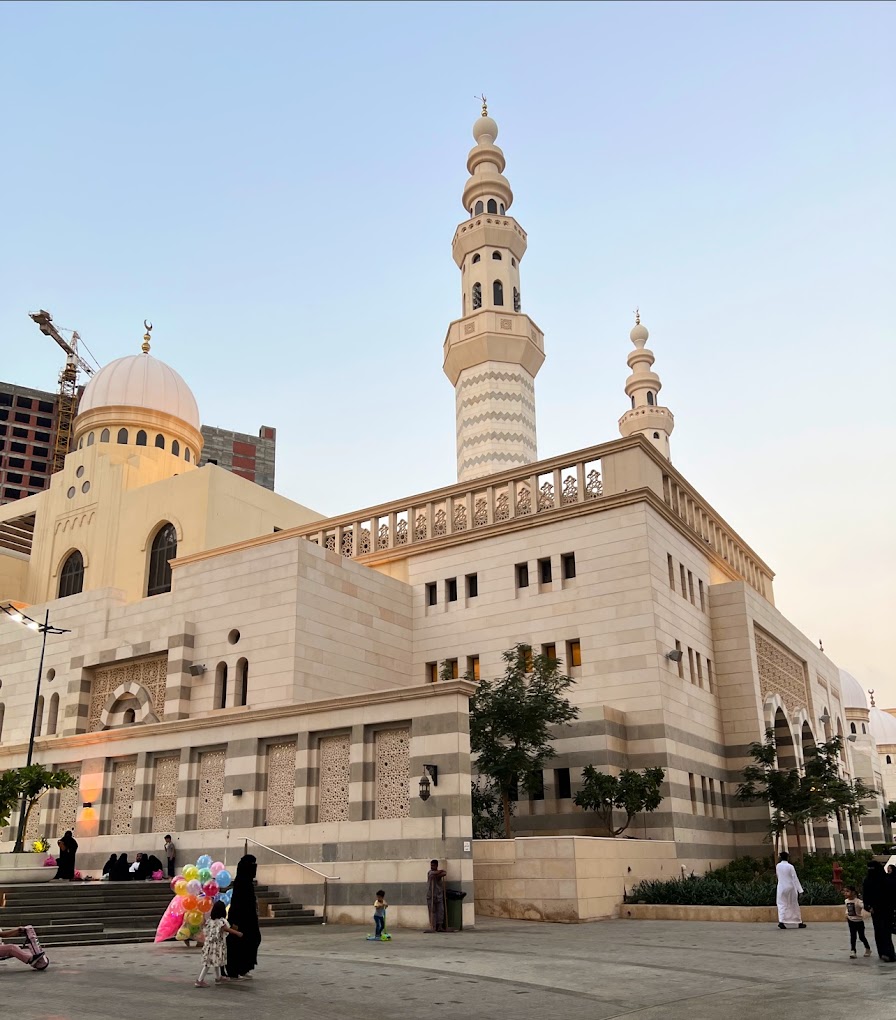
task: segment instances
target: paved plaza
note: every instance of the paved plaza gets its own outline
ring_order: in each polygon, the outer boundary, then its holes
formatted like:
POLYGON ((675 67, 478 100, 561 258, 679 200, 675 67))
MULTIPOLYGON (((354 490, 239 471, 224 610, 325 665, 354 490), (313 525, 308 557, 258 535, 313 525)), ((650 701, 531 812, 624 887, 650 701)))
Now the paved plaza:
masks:
POLYGON ((614 921, 574 926, 485 919, 474 931, 439 936, 398 930, 392 943, 366 943, 363 929, 340 926, 266 930, 256 980, 197 990, 192 985, 201 962, 199 953, 176 944, 54 949, 49 970, 37 974, 11 960, 2 964, 4 1015, 31 1020, 151 1020, 217 1018, 308 1017, 336 1020, 367 1017, 430 1020, 434 1017, 510 1017, 526 1020, 637 1018, 641 1020, 764 1020, 839 1020, 856 1014, 866 1020, 892 1020, 896 1015, 896 966, 888 968, 876 959, 848 960, 846 924, 820 924, 803 930, 782 932, 772 926, 750 924, 614 921))

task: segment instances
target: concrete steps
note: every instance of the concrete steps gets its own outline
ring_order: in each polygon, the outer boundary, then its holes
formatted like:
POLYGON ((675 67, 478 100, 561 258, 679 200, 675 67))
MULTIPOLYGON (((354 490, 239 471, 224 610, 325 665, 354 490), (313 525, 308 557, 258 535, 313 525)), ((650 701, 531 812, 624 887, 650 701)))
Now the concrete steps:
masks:
MULTIPOLYGON (((111 945, 153 941, 159 920, 173 896, 167 881, 158 882, 86 883, 47 883, 0 886, 0 927, 7 928, 32 924, 44 946, 111 945)), ((320 924, 323 919, 298 904, 293 904, 280 893, 260 885, 257 890, 261 926, 275 926, 320 924)))

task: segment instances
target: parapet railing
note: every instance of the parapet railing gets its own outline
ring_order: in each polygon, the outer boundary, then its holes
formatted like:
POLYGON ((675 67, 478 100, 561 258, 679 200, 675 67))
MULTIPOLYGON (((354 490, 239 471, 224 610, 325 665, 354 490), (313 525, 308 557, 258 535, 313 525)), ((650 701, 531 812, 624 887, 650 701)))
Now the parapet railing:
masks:
POLYGON ((329 876, 315 869, 308 865, 254 839, 244 836, 244 854, 248 854, 248 843, 266 850, 275 855, 306 870, 323 879, 323 906, 322 910, 323 924, 327 924, 328 892, 328 881, 339 881, 341 876, 329 876))

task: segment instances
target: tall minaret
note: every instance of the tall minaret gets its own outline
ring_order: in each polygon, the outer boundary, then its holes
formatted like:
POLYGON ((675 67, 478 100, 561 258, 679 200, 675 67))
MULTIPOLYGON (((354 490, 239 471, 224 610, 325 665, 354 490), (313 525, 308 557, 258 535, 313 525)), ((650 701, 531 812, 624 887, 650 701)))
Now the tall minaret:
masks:
POLYGON ((625 392, 631 399, 631 408, 619 419, 619 429, 622 436, 627 437, 636 434, 644 435, 666 458, 671 459, 670 454, 669 438, 674 428, 674 417, 669 409, 658 404, 658 394, 662 386, 658 375, 651 370, 655 358, 653 352, 645 347, 649 334, 647 328, 641 324, 639 312, 636 312, 636 323, 630 334, 630 338, 636 349, 628 355, 627 362, 632 371, 625 384, 625 392))
POLYGON ((456 389, 457 480, 466 481, 537 460, 534 379, 544 360, 543 333, 521 309, 519 264, 527 248, 526 234, 513 217, 506 215, 514 196, 503 173, 506 158, 495 142, 499 130, 482 97, 482 114, 472 127, 476 143, 466 159, 470 177, 463 190, 463 204, 470 217, 458 226, 452 244, 454 259, 462 274, 462 317, 450 324, 444 344, 444 371, 456 389))

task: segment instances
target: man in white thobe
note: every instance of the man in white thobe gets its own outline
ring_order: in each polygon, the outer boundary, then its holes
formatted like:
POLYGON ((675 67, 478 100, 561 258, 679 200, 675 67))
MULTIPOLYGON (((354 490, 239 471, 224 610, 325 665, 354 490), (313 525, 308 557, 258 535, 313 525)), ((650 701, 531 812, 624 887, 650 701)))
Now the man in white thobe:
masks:
POLYGON ((784 930, 788 924, 796 924, 800 929, 807 926, 802 922, 798 897, 804 890, 799 881, 795 868, 789 862, 789 856, 787 852, 780 852, 780 861, 776 867, 777 884, 776 899, 779 920, 778 927, 784 930))

